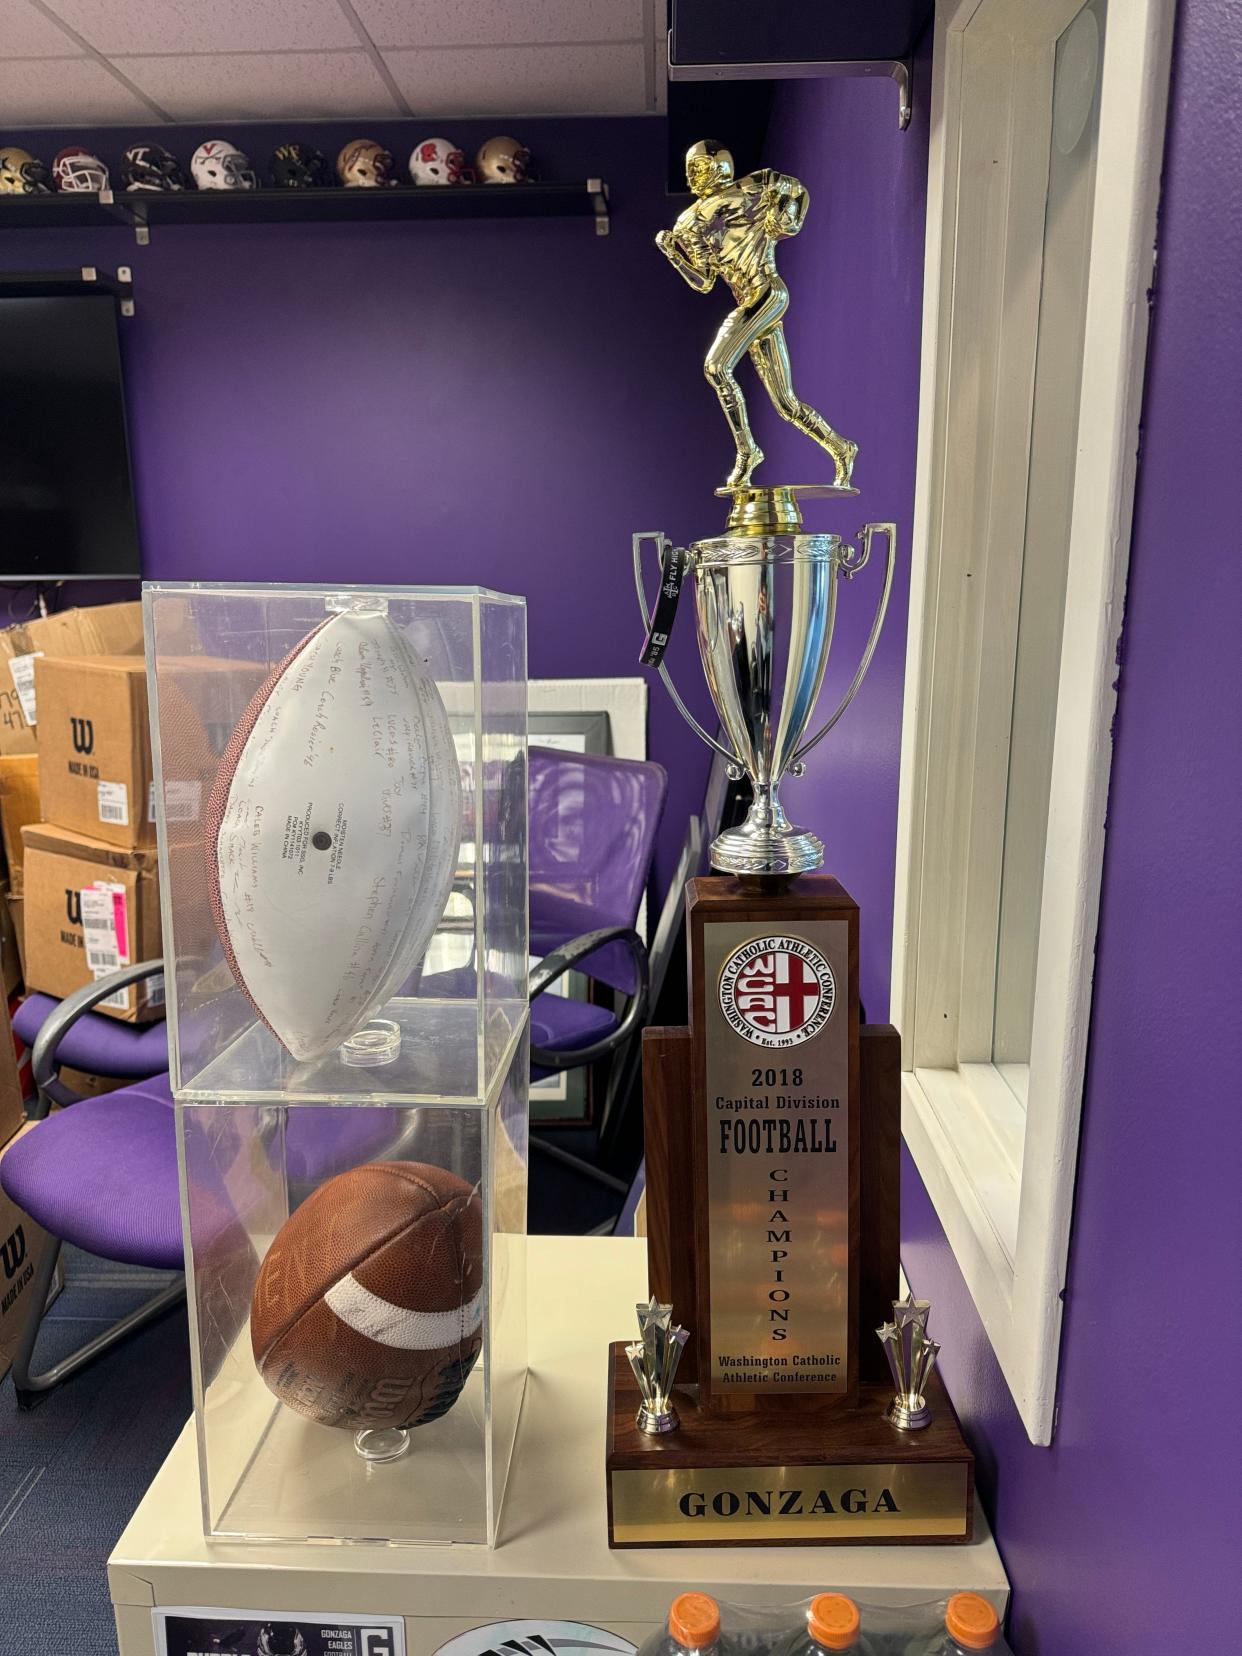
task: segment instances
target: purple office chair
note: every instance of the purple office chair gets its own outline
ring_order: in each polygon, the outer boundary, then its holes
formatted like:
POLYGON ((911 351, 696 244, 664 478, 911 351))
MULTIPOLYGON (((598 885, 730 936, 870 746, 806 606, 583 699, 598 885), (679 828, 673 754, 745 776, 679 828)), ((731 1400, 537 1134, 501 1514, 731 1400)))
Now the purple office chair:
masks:
POLYGON ((19 1408, 29 1409, 48 1392, 129 1335, 179 1304, 186 1296, 183 1276, 43 1374, 30 1372, 35 1345, 62 1243, 67 1241, 91 1253, 119 1262, 183 1272, 183 1254, 174 1115, 168 1073, 93 1098, 75 1099, 55 1076, 59 1063, 80 1063, 74 1053, 92 1052, 91 1066, 99 1073, 103 1046, 72 1041, 75 1026, 85 1020, 135 1032, 89 1010, 119 988, 162 972, 163 962, 157 960, 121 968, 66 998, 41 1019, 32 1060, 43 1118, 0 1158, 0 1183, 8 1197, 52 1236, 27 1291, 34 1307, 14 1357, 12 1372, 19 1408), (47 1116, 50 1101, 72 1106, 47 1116))
POLYGON ((38 991, 27 996, 13 1016, 13 1030, 28 1048, 35 1049, 45 1028, 49 1031, 56 1062, 39 1083, 34 1119, 44 1118, 52 1105, 63 1106, 77 1102, 77 1096, 56 1075, 60 1064, 115 1080, 138 1081, 160 1076, 169 1070, 166 1022, 162 1020, 143 1025, 131 1025, 88 1009, 102 997, 89 993, 83 1003, 81 991, 61 1001, 38 991))
MULTIPOLYGON (((532 746, 529 756, 530 949, 542 959, 529 978, 532 1080, 562 1070, 609 1060, 603 1102, 593 1131, 571 1130, 579 1155, 544 1136, 551 1128, 532 1135, 531 1145, 540 1158, 623 1199, 629 1185, 614 1165, 625 1141, 633 1070, 625 1061, 647 1012, 648 954, 634 926, 648 879, 668 780, 660 765, 596 755, 572 755, 532 746), (572 968, 627 999, 624 1010, 545 993, 550 985, 572 968)), ((546 1192, 532 1170, 533 1222, 546 1192)))

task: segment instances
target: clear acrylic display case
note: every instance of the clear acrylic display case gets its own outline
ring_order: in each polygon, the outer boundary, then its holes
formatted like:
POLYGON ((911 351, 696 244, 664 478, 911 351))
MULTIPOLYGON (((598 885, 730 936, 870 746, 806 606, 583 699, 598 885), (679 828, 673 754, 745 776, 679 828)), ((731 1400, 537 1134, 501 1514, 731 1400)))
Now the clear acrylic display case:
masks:
POLYGON ((528 1096, 525 609, 522 600, 474 589, 296 587, 159 582, 144 587, 170 1041, 186 1237, 194 1386, 205 1533, 223 1538, 493 1544, 525 1383, 525 1235, 528 1096), (208 806, 222 759, 259 686, 318 626, 338 614, 385 617, 421 662, 443 705, 460 782, 460 837, 445 904, 422 961, 366 1025, 380 1045, 356 1038, 315 1059, 294 1059, 245 994, 215 922, 208 867, 216 825, 208 806), (278 1399, 259 1372, 251 1339, 252 1304, 264 1262, 284 1223, 327 1182, 366 1164, 395 1161, 441 1168, 476 1190, 481 1219, 477 1262, 480 1351, 451 1408, 404 1433, 363 1433, 319 1423, 278 1399))
POLYGON ((452 893, 419 975, 382 1012, 401 1032, 397 1057, 370 1072, 370 1081, 386 1102, 482 1098, 493 1085, 526 1012, 526 685, 524 600, 471 588, 343 588, 149 582, 144 597, 156 795, 160 808, 161 885, 172 1082, 178 1098, 256 1100, 359 1098, 368 1092, 368 1071, 338 1053, 306 1062, 294 1059, 261 1021, 231 972, 213 914, 207 875, 208 804, 222 756, 255 693, 277 666, 324 620, 343 611, 386 612, 432 677, 448 715, 461 776, 461 834, 452 893))
POLYGON ((177 1104, 188 1254, 193 1372, 204 1532, 225 1539, 494 1544, 526 1377, 525 1264, 528 1047, 523 1031, 490 1099, 479 1104, 336 1104, 190 1101, 177 1104), (255 1363, 250 1331, 251 1308, 263 1259, 286 1218, 326 1180, 376 1160, 431 1163, 479 1187, 482 1199, 482 1350, 453 1406, 439 1418, 410 1429, 406 1451, 392 1460, 367 1460, 352 1431, 318 1424, 288 1406, 269 1390, 255 1363))

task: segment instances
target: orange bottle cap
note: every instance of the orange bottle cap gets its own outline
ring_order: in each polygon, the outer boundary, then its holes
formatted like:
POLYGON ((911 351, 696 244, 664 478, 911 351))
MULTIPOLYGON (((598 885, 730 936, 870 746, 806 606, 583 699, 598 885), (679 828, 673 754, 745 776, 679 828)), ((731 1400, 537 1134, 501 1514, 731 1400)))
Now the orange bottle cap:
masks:
POLYGON ((856 1644, 860 1630, 860 1613, 854 1601, 845 1595, 837 1593, 825 1593, 812 1599, 807 1616, 808 1629, 813 1640, 820 1646, 829 1650, 849 1650, 856 1644))
POLYGON ((680 1594, 671 1604, 668 1620, 668 1632, 678 1644, 691 1649, 704 1649, 716 1643, 720 1634, 720 1611, 715 1600, 704 1593, 691 1592, 680 1594))
POLYGON ((997 1641, 1000 1632, 999 1619, 993 1606, 979 1594, 967 1592, 953 1594, 949 1599, 945 1619, 946 1630, 958 1644, 969 1650, 986 1650, 997 1641))

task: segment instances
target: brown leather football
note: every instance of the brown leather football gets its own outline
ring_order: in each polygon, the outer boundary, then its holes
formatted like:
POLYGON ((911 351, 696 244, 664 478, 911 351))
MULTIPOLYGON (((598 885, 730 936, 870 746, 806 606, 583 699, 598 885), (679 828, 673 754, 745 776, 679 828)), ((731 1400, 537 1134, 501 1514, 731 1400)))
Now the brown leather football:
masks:
POLYGON ((379 1426, 410 1427, 440 1418, 456 1401, 480 1351, 483 1304, 482 1208, 476 1189, 452 1172, 425 1163, 392 1161, 366 1164, 325 1181, 283 1224, 263 1261, 253 1295, 250 1323, 254 1358, 264 1381, 282 1402, 320 1424, 350 1429, 379 1426))

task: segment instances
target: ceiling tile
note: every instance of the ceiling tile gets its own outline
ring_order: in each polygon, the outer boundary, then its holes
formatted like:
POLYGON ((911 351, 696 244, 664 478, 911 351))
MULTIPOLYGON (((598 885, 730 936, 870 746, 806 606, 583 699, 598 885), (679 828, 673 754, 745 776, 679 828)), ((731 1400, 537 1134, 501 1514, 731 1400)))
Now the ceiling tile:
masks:
POLYGON ((119 123, 127 121, 150 124, 153 111, 92 59, 0 60, 0 107, 5 125, 82 125, 119 123))
POLYGON ((116 66, 177 121, 211 121, 354 117, 391 117, 400 112, 367 54, 359 51, 254 55, 212 54, 167 58, 116 57, 116 66))
POLYGON ((80 56, 80 48, 60 29, 24 0, 0 0, 0 28, 2 32, 4 58, 80 56))
POLYGON ((98 51, 110 57, 120 54, 314 50, 357 46, 357 36, 336 0, 188 0, 47 0, 48 5, 98 51))
POLYGON ((376 44, 383 47, 480 46, 495 44, 577 42, 643 38, 646 7, 643 0, 458 0, 446 5, 443 0, 353 0, 354 8, 376 44))
POLYGON ((593 47, 549 46, 498 51, 445 49, 440 51, 392 50, 382 54, 396 82, 411 107, 420 114, 464 118, 483 115, 636 114, 648 112, 643 46, 637 44, 593 47))

